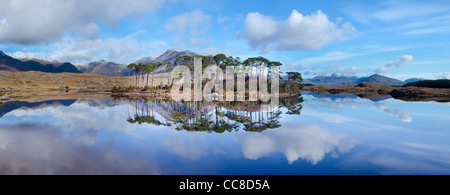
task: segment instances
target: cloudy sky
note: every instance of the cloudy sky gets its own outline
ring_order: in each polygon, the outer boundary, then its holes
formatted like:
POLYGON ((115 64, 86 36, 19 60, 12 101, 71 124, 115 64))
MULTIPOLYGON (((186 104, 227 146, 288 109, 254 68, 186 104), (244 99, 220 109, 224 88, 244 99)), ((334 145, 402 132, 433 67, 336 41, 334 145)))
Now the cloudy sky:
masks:
POLYGON ((307 78, 315 76, 333 73, 362 76, 377 73, 402 79, 414 77, 429 78, 450 78, 450 4, 449 0, 421 1, 406 0, 392 1, 308 1, 288 0, 284 1, 252 0, 241 1, 229 0, 90 0, 0 0, 0 49, 15 57, 43 58, 81 64, 102 59, 127 64, 147 56, 158 56, 168 49, 176 48, 187 49, 204 55, 222 53, 243 58, 261 56, 284 63, 283 71, 293 70, 302 72, 307 78))

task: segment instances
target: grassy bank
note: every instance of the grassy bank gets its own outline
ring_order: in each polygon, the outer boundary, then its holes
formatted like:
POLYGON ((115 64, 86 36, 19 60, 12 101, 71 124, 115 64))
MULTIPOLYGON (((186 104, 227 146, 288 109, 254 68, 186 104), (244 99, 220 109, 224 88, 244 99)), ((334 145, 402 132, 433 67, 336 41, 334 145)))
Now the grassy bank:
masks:
POLYGON ((132 82, 132 77, 110 77, 98 75, 81 74, 71 73, 47 73, 30 71, 32 72, 12 72, 0 71, 0 88, 3 93, 14 92, 34 92, 58 90, 65 91, 71 90, 80 91, 88 91, 92 90, 97 91, 106 91, 111 90, 113 86, 123 86, 121 87, 129 86, 132 82))

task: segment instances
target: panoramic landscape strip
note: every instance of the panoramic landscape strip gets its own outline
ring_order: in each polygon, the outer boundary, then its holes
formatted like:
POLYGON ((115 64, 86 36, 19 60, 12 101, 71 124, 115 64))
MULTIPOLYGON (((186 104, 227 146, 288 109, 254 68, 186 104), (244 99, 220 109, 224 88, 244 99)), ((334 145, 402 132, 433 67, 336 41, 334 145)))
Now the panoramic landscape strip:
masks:
POLYGON ((448 129, 450 98, 450 38, 450 3, 445 0, 386 0, 368 1, 360 0, 324 1, 223 0, 207 2, 203 0, 108 0, 0 0, 0 175, 169 175, 173 177, 158 177, 148 182, 151 189, 180 192, 233 192, 241 190, 276 193, 280 190, 298 190, 297 175, 450 175, 450 133, 448 129))

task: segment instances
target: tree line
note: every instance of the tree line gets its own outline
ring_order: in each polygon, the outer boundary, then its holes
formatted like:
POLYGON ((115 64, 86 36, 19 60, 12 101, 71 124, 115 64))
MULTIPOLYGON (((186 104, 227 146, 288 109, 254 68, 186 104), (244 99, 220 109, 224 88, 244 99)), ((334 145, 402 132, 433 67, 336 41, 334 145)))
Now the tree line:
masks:
MULTIPOLYGON (((194 70, 194 60, 198 58, 202 59, 202 70, 204 70, 209 66, 214 64, 219 66, 222 70, 226 70, 227 67, 232 67, 236 71, 244 70, 250 67, 256 68, 256 75, 261 75, 261 72, 258 73, 259 67, 268 67, 267 76, 269 78, 271 74, 271 67, 276 66, 281 67, 283 64, 277 61, 271 61, 263 57, 255 57, 249 58, 245 60, 241 60, 239 57, 227 56, 224 54, 219 54, 214 56, 211 55, 207 56, 187 56, 185 57, 181 56, 176 58, 175 64, 178 66, 187 66, 190 70, 194 70)), ((135 83, 134 87, 139 88, 144 88, 148 89, 150 83, 152 87, 153 85, 154 75, 157 69, 164 65, 165 67, 164 72, 169 72, 176 66, 172 66, 174 63, 170 62, 152 62, 154 63, 143 64, 141 63, 137 64, 133 63, 127 66, 129 70, 129 76, 134 69, 135 83), (149 76, 151 76, 151 83, 149 80, 149 76), (141 83, 139 83, 139 76, 141 79, 141 83), (145 76, 147 81, 145 83, 145 76)), ((293 83, 298 86, 301 90, 304 87, 300 84, 303 80, 301 74, 297 72, 288 72, 288 78, 287 82, 293 83)), ((281 76, 279 80, 282 80, 281 76)))

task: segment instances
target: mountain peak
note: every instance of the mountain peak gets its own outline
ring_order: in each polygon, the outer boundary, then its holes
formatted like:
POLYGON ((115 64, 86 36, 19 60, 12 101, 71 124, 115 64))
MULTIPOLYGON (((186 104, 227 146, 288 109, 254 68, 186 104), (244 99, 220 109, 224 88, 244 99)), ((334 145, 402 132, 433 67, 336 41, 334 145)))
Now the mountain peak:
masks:
POLYGON ((2 56, 9 56, 7 55, 2 51, 0 51, 0 56, 4 57, 2 56))

